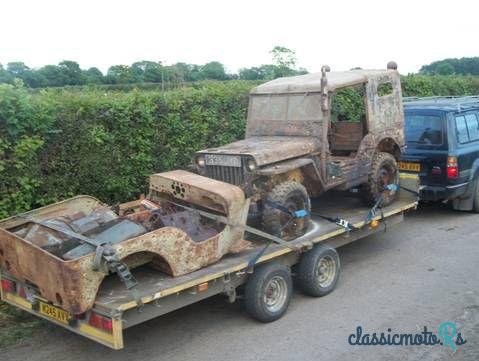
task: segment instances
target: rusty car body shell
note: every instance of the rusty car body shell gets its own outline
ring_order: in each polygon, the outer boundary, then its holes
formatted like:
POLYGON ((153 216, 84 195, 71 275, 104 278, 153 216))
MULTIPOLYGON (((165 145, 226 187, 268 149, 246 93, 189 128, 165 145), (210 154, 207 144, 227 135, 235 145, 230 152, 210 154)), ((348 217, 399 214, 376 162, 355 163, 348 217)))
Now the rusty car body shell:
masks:
MULTIPOLYGON (((222 224, 217 233, 204 239, 188 233, 188 215, 181 214, 177 219, 178 227, 168 226, 162 227, 133 238, 112 245, 120 260, 133 267, 149 262, 164 272, 174 276, 182 275, 196 270, 217 261, 226 253, 237 252, 245 249, 250 245, 243 238, 249 203, 241 189, 235 186, 184 171, 174 171, 152 175, 150 181, 150 195, 153 200, 161 202, 160 207, 166 207, 169 199, 179 202, 185 202, 190 206, 198 205, 226 218, 228 224, 222 224)), ((74 314, 81 314, 92 307, 101 283, 108 272, 104 267, 96 271, 93 270, 94 252, 88 254, 73 260, 65 260, 16 235, 14 231, 29 222, 40 222, 58 217, 66 217, 80 211, 88 214, 106 206, 91 196, 78 196, 69 199, 0 221, 0 267, 13 277, 34 288, 41 297, 74 314)), ((131 202, 126 206, 119 207, 124 211, 133 211, 125 216, 132 220, 143 218, 145 211, 137 209, 139 202, 131 202)))
POLYGON ((343 72, 326 72, 276 79, 258 86, 251 91, 246 129, 246 139, 215 148, 206 149, 196 153, 195 160, 212 155, 233 156, 240 156, 244 159, 241 171, 233 169, 236 173, 242 172, 241 176, 223 177, 223 173, 214 166, 197 166, 197 171, 201 174, 235 184, 243 188, 248 196, 253 196, 257 192, 270 188, 271 177, 293 171, 297 166, 303 173, 308 193, 314 196, 332 188, 346 189, 365 183, 371 168, 372 158, 377 150, 391 153, 397 158, 404 147, 402 95, 399 74, 396 69, 385 70, 354 70, 343 72), (358 129, 358 122, 331 122, 331 103, 336 91, 353 86, 362 86, 364 90, 365 118, 358 129), (387 83, 391 85, 392 91, 386 95, 378 95, 378 86, 387 83), (342 147, 351 152, 348 156, 339 156, 334 152, 342 147), (256 166, 253 170, 245 167, 250 159, 254 160, 256 166), (338 132, 335 143, 331 139, 338 132), (349 136, 353 140, 348 143, 349 136))

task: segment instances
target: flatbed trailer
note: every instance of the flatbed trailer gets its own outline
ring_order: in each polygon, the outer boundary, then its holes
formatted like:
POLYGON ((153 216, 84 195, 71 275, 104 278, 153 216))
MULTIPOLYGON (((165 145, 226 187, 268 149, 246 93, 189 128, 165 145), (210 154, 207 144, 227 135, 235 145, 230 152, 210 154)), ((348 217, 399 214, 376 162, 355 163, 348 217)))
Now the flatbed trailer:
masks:
MULTIPOLYGON (((400 173, 400 183, 405 189, 401 189, 396 200, 390 205, 381 209, 368 219, 371 209, 364 206, 360 199, 350 193, 330 193, 312 202, 312 221, 307 233, 300 237, 285 244, 277 244, 267 240, 255 239, 252 248, 237 254, 226 255, 218 262, 194 272, 182 276, 172 277, 146 266, 134 269, 133 273, 138 282, 137 295, 142 299, 140 306, 135 298, 114 275, 105 278, 97 295, 93 309, 82 315, 73 317, 57 306, 36 296, 32 297, 25 293, 25 288, 5 271, 0 274, 2 280, 1 299, 10 304, 95 341, 116 350, 124 348, 123 330, 215 295, 224 294, 230 302, 235 302, 240 289, 247 289, 258 270, 265 270, 265 266, 274 264, 289 269, 294 268, 309 251, 320 248, 333 250, 341 246, 375 233, 386 231, 388 227, 403 221, 404 213, 417 207, 417 194, 418 180, 416 175, 400 173), (338 218, 350 221, 351 226, 349 230, 331 219, 338 218)), ((336 281, 339 274, 339 258, 336 271, 336 281)), ((329 293, 337 282, 333 282, 330 286, 329 293)), ((281 288, 282 283, 278 282, 275 287, 281 288)), ((261 299, 267 296, 259 295, 261 299)))

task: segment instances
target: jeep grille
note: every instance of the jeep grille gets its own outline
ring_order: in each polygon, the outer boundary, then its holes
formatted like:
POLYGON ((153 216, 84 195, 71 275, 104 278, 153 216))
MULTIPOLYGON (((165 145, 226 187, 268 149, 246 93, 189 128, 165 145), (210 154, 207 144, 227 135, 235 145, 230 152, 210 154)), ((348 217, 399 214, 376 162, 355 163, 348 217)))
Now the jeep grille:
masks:
POLYGON ((226 166, 210 165, 206 165, 205 168, 206 172, 206 176, 217 180, 229 183, 235 185, 242 185, 244 182, 244 166, 240 167, 226 166))

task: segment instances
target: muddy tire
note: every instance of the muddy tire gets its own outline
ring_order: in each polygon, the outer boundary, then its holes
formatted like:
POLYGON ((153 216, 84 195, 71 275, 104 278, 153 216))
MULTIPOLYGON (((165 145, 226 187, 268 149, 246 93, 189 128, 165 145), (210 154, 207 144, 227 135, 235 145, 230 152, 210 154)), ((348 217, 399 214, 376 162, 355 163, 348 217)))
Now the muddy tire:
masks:
POLYGON ((361 195, 365 202, 369 205, 374 205, 381 195, 382 197, 382 206, 386 206, 392 203, 395 199, 397 192, 392 193, 384 188, 388 184, 399 184, 399 173, 396 161, 393 155, 383 152, 379 152, 374 157, 370 174, 369 175, 368 182, 362 186, 361 195))
POLYGON ((310 221, 311 202, 305 187, 300 183, 293 181, 288 181, 276 185, 271 192, 267 195, 267 199, 271 202, 281 205, 291 211, 305 210, 309 213, 306 217, 293 219, 289 214, 265 204, 262 217, 263 229, 267 232, 286 240, 292 240, 304 234, 310 221))

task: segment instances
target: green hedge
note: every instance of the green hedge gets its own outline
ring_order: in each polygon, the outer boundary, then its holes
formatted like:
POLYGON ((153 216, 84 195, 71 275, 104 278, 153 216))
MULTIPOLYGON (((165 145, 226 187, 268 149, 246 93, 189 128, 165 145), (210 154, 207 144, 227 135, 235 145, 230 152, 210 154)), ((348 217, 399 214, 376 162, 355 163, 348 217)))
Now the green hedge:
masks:
POLYGON ((91 194, 109 203, 130 199, 146 191, 148 174, 187 165, 194 150, 226 143, 243 137, 247 103, 247 95, 252 83, 236 81, 225 83, 205 83, 200 87, 165 92, 157 91, 108 92, 93 90, 81 92, 46 90, 32 94, 23 88, 0 84, 0 218, 78 194, 91 194))
MULTIPOLYGON (((157 90, 107 91, 100 89, 68 90, 48 89, 32 93, 20 86, 0 85, 0 218, 78 194, 90 194, 110 203, 131 199, 146 190, 148 174, 188 165, 193 151, 210 146, 220 145, 243 137, 248 92, 255 83, 239 81, 224 82, 206 82, 176 90, 163 92, 157 90)), ((404 95, 411 96, 479 94, 479 79, 470 77, 449 77, 409 75, 403 78, 404 95)))

